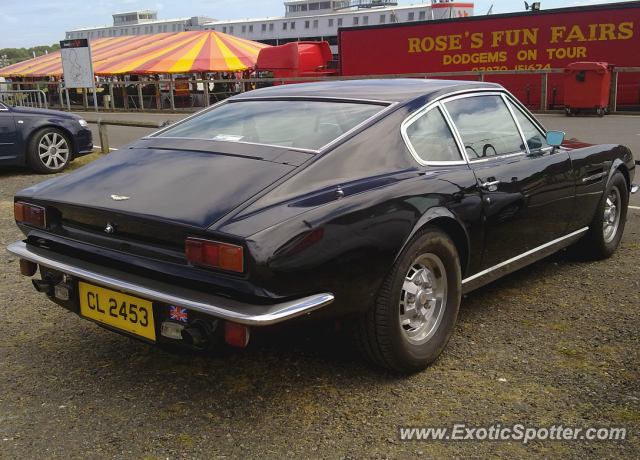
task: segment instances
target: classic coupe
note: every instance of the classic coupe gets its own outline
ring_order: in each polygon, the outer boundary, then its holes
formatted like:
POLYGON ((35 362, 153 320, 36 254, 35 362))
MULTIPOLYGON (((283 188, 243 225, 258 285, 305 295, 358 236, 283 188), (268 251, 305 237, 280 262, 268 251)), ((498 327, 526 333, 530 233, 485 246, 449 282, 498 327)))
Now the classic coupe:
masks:
POLYGON ((13 106, 0 102, 0 166, 13 165, 28 165, 33 171, 43 174, 59 173, 65 169, 73 159, 91 153, 93 149, 93 143, 92 134, 84 119, 77 115, 52 110, 17 106, 13 106))
POLYGON ((349 322, 357 346, 374 364, 405 373, 421 371, 438 357, 452 333, 463 294, 569 245, 578 244, 592 258, 608 258, 619 244, 625 224, 629 194, 638 190, 633 184, 636 164, 628 147, 564 142, 562 132, 547 132, 524 106, 499 85, 473 82, 401 79, 312 83, 265 88, 235 96, 135 142, 76 171, 26 189, 15 196, 15 219, 26 238, 7 247, 20 258, 21 273, 32 277, 35 288, 57 304, 101 326, 157 346, 206 350, 223 342, 243 348, 249 342, 250 330, 285 321, 339 320, 349 322))

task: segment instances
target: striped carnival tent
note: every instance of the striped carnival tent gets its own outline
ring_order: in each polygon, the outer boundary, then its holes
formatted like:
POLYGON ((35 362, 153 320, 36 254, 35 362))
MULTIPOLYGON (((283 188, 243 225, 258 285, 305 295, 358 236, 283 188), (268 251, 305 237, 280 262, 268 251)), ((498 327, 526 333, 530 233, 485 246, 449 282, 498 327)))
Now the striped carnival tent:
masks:
MULTIPOLYGON (((214 31, 194 31, 187 32, 91 39, 91 48, 95 75, 148 74, 169 74, 207 72, 224 72, 241 71, 254 67, 260 50, 267 45, 214 31)), ((0 76, 9 77, 63 77, 60 51, 11 65, 0 69, 0 76)))

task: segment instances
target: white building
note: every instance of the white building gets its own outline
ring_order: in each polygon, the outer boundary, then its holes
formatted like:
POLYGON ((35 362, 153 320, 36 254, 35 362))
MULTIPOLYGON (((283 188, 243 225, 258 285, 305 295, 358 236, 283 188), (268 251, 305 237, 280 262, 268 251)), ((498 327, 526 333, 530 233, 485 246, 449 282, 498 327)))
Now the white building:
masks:
POLYGON ((278 45, 295 41, 312 41, 327 40, 331 46, 333 53, 337 56, 337 28, 395 23, 408 23, 419 21, 473 16, 473 3, 459 3, 447 0, 432 0, 432 3, 421 3, 398 7, 396 2, 389 0, 291 0, 285 2, 285 16, 254 19, 220 21, 200 16, 185 19, 157 20, 157 12, 146 10, 115 14, 113 26, 78 29, 66 32, 66 39, 85 38, 96 38, 169 32, 180 32, 192 30, 212 30, 272 45, 278 45))
POLYGON ((187 18, 164 20, 157 20, 157 11, 147 10, 136 11, 114 14, 113 17, 113 26, 107 26, 77 29, 66 32, 66 39, 88 38, 87 39, 124 36, 133 35, 144 35, 169 32, 180 32, 196 30, 202 30, 202 25, 215 20, 207 17, 199 16, 187 18))

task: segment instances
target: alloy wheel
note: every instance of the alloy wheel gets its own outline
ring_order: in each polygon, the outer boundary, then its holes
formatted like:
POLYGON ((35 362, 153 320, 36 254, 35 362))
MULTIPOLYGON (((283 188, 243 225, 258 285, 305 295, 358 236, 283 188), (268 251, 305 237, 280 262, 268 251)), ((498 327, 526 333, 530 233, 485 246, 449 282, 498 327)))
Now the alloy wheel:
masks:
POLYGON ((399 306, 399 315, 401 331, 406 339, 411 343, 419 345, 426 342, 433 337, 442 319, 447 299, 447 280, 444 266, 440 258, 434 254, 428 253, 419 256, 410 267, 405 277, 401 291, 399 306))

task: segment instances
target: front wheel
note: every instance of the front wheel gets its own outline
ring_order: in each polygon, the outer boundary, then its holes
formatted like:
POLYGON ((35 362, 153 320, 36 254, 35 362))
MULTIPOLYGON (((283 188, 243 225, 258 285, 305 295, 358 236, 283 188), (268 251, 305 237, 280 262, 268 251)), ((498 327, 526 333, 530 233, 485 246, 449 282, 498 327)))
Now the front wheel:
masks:
POLYGON ((55 128, 43 128, 34 133, 27 145, 26 157, 28 165, 35 171, 42 174, 49 174, 61 172, 66 168, 71 160, 72 156, 71 144, 66 134, 55 128))
POLYGON ((427 227, 412 239, 403 252, 383 284, 373 304, 366 314, 353 324, 354 340, 366 358, 383 367, 400 372, 413 373, 424 369, 436 360, 446 345, 453 330, 459 309, 461 294, 461 270, 457 250, 451 238, 438 227, 427 227))
POLYGON ((604 259, 610 257, 617 249, 623 234, 628 210, 628 187, 624 176, 620 171, 616 171, 609 181, 588 231, 578 244, 591 259, 604 259))

